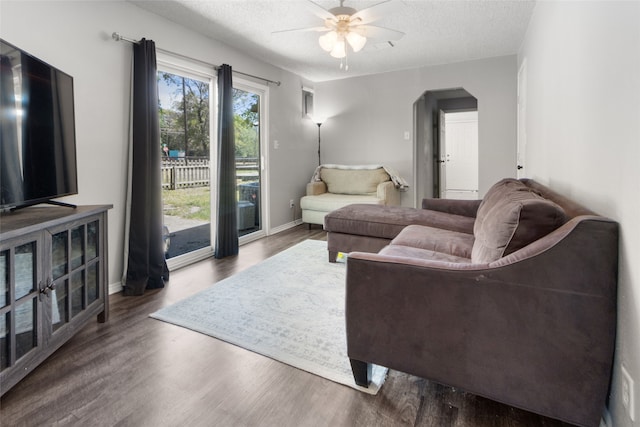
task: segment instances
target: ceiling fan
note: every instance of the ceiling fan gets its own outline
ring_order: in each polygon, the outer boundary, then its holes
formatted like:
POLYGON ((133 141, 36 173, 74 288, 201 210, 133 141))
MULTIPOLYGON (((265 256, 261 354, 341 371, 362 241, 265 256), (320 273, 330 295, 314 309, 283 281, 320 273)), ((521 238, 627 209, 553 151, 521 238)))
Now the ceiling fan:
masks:
MULTIPOLYGON (((324 20, 324 26, 278 31, 273 33, 309 31, 323 32, 318 41, 322 49, 329 52, 331 56, 339 59, 346 58, 349 46, 354 53, 360 51, 365 45, 368 39, 386 42, 390 43, 404 36, 403 32, 368 24, 382 18, 398 9, 401 5, 400 1, 387 0, 359 11, 351 7, 344 6, 344 0, 340 0, 340 6, 327 10, 312 1, 308 0, 306 4, 313 14, 324 20)), ((343 65, 341 61, 341 69, 343 65)))

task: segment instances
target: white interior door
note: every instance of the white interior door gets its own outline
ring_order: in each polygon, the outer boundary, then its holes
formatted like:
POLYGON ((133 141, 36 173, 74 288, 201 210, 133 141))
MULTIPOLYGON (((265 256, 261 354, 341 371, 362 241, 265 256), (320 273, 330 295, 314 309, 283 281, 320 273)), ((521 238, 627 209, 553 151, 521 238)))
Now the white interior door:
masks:
POLYGON ((478 195, 478 116, 477 111, 467 111, 465 112, 446 112, 442 114, 444 122, 444 132, 441 131, 441 167, 445 168, 441 181, 445 190, 441 192, 441 198, 458 199, 477 199, 478 195))
POLYGON ((446 113, 442 110, 440 110, 438 120, 438 133, 439 151, 439 186, 440 198, 446 198, 447 180, 446 150, 446 113))

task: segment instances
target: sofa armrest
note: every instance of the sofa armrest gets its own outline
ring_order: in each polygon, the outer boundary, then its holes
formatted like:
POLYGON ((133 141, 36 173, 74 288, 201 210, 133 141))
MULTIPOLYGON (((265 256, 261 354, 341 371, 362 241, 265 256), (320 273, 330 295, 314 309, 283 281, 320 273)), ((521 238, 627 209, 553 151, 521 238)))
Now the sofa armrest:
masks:
POLYGON ((322 181, 313 181, 315 182, 311 182, 306 185, 306 195, 309 196, 317 195, 322 194, 327 192, 327 188, 326 184, 322 181))
POLYGON ((451 199, 429 198, 425 198, 422 202, 422 208, 425 209, 439 211, 459 215, 475 218, 478 209, 482 200, 467 200, 451 199))
POLYGON ((391 206, 400 206, 400 193, 391 180, 380 183, 377 187, 377 197, 384 201, 384 205, 391 206))
POLYGON ((355 252, 350 253, 347 260, 346 301, 347 350, 356 367, 372 363, 415 375, 515 406, 580 425, 597 425, 607 394, 613 358, 616 324, 617 229, 616 223, 586 220, 567 224, 548 245, 540 245, 524 257, 515 252, 502 264, 459 264, 355 252))

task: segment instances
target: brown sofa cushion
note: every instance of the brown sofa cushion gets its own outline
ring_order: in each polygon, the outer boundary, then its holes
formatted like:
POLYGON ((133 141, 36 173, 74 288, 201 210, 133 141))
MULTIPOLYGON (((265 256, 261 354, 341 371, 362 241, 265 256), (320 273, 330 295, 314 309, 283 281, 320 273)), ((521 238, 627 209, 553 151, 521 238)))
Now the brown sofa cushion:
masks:
POLYGON ((423 209, 405 207, 361 204, 352 204, 333 211, 327 214, 324 219, 324 227, 326 231, 333 233, 340 233, 388 239, 393 239, 408 225, 421 225, 466 233, 473 235, 474 218, 423 209))
POLYGON ((380 250, 379 254, 389 256, 404 258, 409 260, 414 259, 421 259, 433 261, 437 261, 460 264, 470 264, 470 258, 461 257, 447 253, 416 247, 400 245, 395 244, 393 245, 389 245, 380 250))
POLYGON ((325 182, 330 193, 343 194, 365 194, 376 193, 378 184, 390 180, 389 174, 383 168, 373 169, 340 169, 323 167, 320 172, 321 179, 325 182))
POLYGON ((491 262, 511 253, 548 234, 566 222, 566 216, 562 208, 553 202, 540 196, 518 180, 512 179, 505 179, 494 185, 488 192, 479 208, 474 226, 474 232, 475 240, 472 251, 471 258, 473 263, 484 263, 491 262))
POLYGON ((397 245, 417 248, 450 255, 461 258, 466 258, 468 263, 470 260, 474 239, 473 235, 465 233, 438 228, 420 225, 409 225, 400 232, 397 237, 392 240, 391 245, 397 245))

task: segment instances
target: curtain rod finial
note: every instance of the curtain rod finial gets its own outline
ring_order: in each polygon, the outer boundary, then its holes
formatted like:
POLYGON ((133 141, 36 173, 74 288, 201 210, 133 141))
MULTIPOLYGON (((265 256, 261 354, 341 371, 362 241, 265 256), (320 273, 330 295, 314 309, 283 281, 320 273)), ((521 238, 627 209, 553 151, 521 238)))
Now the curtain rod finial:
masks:
POLYGON ((118 41, 122 40, 122 36, 118 33, 117 32, 113 32, 112 34, 112 38, 116 41, 118 41))

